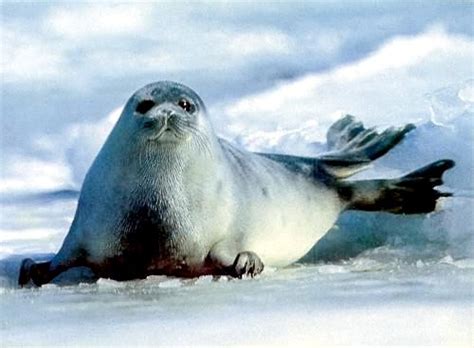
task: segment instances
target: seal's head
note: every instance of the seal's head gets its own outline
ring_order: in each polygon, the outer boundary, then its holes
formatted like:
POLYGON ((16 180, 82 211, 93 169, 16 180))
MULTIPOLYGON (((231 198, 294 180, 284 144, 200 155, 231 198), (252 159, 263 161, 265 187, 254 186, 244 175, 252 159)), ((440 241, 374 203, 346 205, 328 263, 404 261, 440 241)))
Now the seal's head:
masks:
POLYGON ((207 119, 206 110, 203 102, 196 92, 185 86, 174 82, 166 81, 160 81, 146 86, 137 91, 129 100, 126 105, 122 116, 127 120, 123 120, 134 130, 133 134, 141 140, 154 143, 159 145, 168 144, 177 144, 189 142, 196 138, 202 138, 202 134, 208 134, 207 129, 210 127, 207 119))

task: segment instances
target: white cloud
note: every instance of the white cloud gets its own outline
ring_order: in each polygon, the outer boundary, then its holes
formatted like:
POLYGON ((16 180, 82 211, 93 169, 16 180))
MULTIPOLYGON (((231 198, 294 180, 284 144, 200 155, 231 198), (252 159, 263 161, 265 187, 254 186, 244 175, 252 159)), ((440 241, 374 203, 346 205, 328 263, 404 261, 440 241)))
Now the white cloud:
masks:
POLYGON ((170 60, 167 54, 163 54, 159 57, 149 55, 147 51, 142 54, 131 53, 123 48, 107 47, 107 38, 116 38, 125 35, 139 34, 145 30, 151 17, 151 4, 121 4, 117 5, 107 4, 100 4, 88 5, 78 5, 62 7, 53 7, 39 27, 33 23, 31 28, 26 26, 24 21, 11 20, 0 27, 2 62, 1 70, 3 82, 30 85, 36 82, 49 82, 53 81, 60 83, 67 81, 62 87, 73 88, 82 87, 98 76, 97 71, 104 75, 136 73, 138 68, 160 65, 165 66, 170 60), (136 59, 129 59, 135 57, 141 58, 135 65, 136 59), (154 65, 150 64, 152 58, 154 65))
POLYGON ((361 61, 357 63, 342 67, 335 72, 334 78, 348 81, 356 79, 366 78, 381 73, 390 69, 405 68, 418 64, 424 59, 437 52, 443 52, 469 49, 469 42, 464 38, 447 35, 442 28, 438 27, 427 31, 424 34, 412 37, 396 37, 383 45, 374 53, 361 61))
POLYGON ((3 165, 0 180, 0 193, 9 193, 39 192, 66 189, 79 189, 85 175, 92 162, 120 115, 123 107, 121 105, 98 122, 83 122, 72 124, 58 134, 52 135, 45 135, 34 140, 32 144, 36 155, 23 155, 15 153, 6 154, 3 159, 3 165))
POLYGON ((85 6, 69 7, 53 9, 46 18, 44 25, 45 29, 59 35, 74 39, 87 39, 97 37, 139 33, 146 29, 149 24, 151 16, 149 4, 140 3, 138 4, 96 4, 85 6))
POLYGON ((46 135, 37 139, 33 143, 33 148, 47 156, 59 159, 67 166, 70 171, 71 181, 75 188, 79 188, 86 173, 114 125, 122 112, 123 106, 115 109, 102 119, 94 122, 80 122, 72 124, 56 135, 46 135))
MULTIPOLYGON (((372 33, 368 28, 377 25, 377 21, 357 32, 348 30, 341 24, 342 18, 337 17, 335 23, 318 22, 314 24, 309 16, 297 21, 298 12, 285 11, 281 21, 264 19, 258 21, 258 9, 251 10, 233 4, 219 5, 208 4, 204 11, 203 4, 191 2, 184 4, 142 2, 122 4, 101 3, 57 4, 49 6, 44 17, 38 19, 40 24, 25 25, 26 21, 12 17, 7 23, 16 26, 2 40, 6 54, 3 63, 5 82, 27 85, 28 81, 46 81, 55 80, 60 88, 67 89, 88 86, 102 86, 101 77, 139 79, 139 75, 146 73, 164 74, 191 73, 193 78, 197 76, 205 82, 203 69, 214 79, 229 80, 237 76, 247 82, 263 77, 256 83, 268 85, 275 78, 293 76, 302 72, 329 66, 342 59, 351 59, 353 45, 362 45, 360 51, 364 53, 373 45, 372 33)), ((388 47, 360 66, 351 66, 351 71, 341 71, 342 78, 350 79, 351 75, 359 78, 366 68, 372 74, 389 66, 396 67, 406 64, 405 59, 422 58, 437 48, 430 38, 421 38, 417 41, 400 37, 392 42, 392 48, 388 47), (412 52, 410 56, 397 50, 399 45, 412 52)), ((438 48, 445 45, 442 32, 438 32, 438 48)), ((310 78, 309 88, 316 83, 310 78)), ((274 108, 279 108, 280 104, 272 104, 274 108)), ((374 40, 381 42, 385 37, 374 40)))
POLYGON ((305 37, 305 46, 307 46, 313 50, 313 54, 321 55, 322 54, 331 56, 339 52, 340 48, 347 38, 347 34, 343 31, 339 32, 333 29, 327 29, 327 27, 324 31, 320 31, 315 34, 310 34, 305 37))
POLYGON ((400 37, 392 39, 370 55, 357 62, 338 67, 330 71, 308 75, 259 93, 242 98, 229 106, 224 107, 218 112, 225 114, 227 122, 232 130, 241 131, 270 130, 276 127, 293 128, 299 127, 301 123, 311 118, 318 119, 322 127, 326 128, 343 112, 355 114, 370 124, 398 124, 428 116, 425 94, 441 87, 465 80, 472 76, 472 61, 474 57, 474 42, 463 36, 450 35, 439 29, 434 29, 413 37, 400 37))
POLYGON ((42 160, 31 156, 11 155, 6 158, 3 158, 4 172, 0 181, 0 191, 2 194, 7 193, 30 192, 36 192, 52 190, 62 188, 69 188, 73 187, 71 168, 66 164, 60 160, 56 161, 42 160))
POLYGON ((30 84, 39 81, 51 80, 60 77, 66 63, 64 52, 61 48, 55 47, 44 41, 41 37, 15 29, 2 26, 0 29, 0 38, 2 45, 1 55, 2 64, 1 69, 2 77, 2 81, 6 83, 17 82, 26 82, 30 84))
POLYGON ((235 60, 235 56, 239 57, 252 56, 258 56, 268 54, 288 54, 292 48, 293 44, 289 36, 281 32, 266 29, 268 30, 253 31, 228 34, 224 41, 227 43, 228 54, 231 54, 235 60))
POLYGON ((165 74, 179 72, 198 72, 205 68, 211 72, 233 71, 242 69, 258 62, 279 59, 290 54, 296 47, 296 42, 285 33, 272 27, 250 26, 245 29, 237 29, 223 23, 196 23, 191 11, 179 12, 177 7, 141 3, 133 5, 87 4, 52 7, 42 23, 35 31, 25 27, 23 22, 10 21, 9 28, 3 30, 2 40, 4 55, 2 65, 5 82, 27 85, 32 81, 54 81, 63 88, 73 88, 95 85, 100 77, 121 78, 125 76, 135 77, 144 73, 165 74))
POLYGON ((64 132, 59 135, 59 139, 65 151, 65 160, 71 168, 73 179, 78 188, 81 184, 86 173, 114 125, 117 121, 124 107, 122 106, 115 109, 104 118, 97 122, 83 122, 74 124, 68 127, 64 132))

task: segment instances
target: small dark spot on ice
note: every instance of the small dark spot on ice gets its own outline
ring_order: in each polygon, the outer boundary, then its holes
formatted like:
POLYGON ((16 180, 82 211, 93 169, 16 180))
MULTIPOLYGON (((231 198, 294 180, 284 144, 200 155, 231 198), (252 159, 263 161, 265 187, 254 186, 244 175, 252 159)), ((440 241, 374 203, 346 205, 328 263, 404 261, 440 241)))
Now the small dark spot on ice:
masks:
POLYGON ((269 196, 269 192, 267 188, 265 186, 264 188, 263 186, 262 191, 263 196, 267 197, 269 196))

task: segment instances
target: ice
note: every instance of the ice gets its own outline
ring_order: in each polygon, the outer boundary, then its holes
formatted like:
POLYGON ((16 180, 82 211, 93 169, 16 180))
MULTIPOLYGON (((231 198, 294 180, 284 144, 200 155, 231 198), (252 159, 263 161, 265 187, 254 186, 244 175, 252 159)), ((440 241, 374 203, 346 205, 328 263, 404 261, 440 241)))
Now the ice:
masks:
POLYGON ((337 265, 324 265, 319 267, 318 268, 318 272, 322 274, 345 273, 350 272, 345 267, 337 265))
POLYGON ((159 287, 164 288, 177 288, 181 287, 183 283, 182 282, 180 279, 171 279, 161 282, 159 285, 159 287))
POLYGON ((431 104, 431 119, 435 124, 449 126, 454 119, 465 112, 470 114, 471 118, 474 111, 474 80, 470 79, 460 84, 440 89, 429 94, 427 96, 431 104))
POLYGON ((458 98, 462 101, 466 103, 470 103, 472 107, 472 103, 474 103, 474 80, 468 80, 462 87, 459 91, 458 94, 458 98))
POLYGON ((121 111, 119 106, 98 122, 84 121, 68 125, 60 132, 33 139, 30 153, 10 152, 5 156, 0 181, 0 345, 113 346, 147 345, 154 346, 185 345, 308 345, 473 345, 474 230, 474 143, 472 59, 472 41, 443 31, 429 30, 413 37, 402 37, 389 41, 366 57, 331 70, 296 78, 259 93, 245 96, 223 105, 210 105, 210 111, 221 117, 215 123, 216 131, 249 150, 290 153, 311 156, 326 150, 324 136, 328 126, 345 112, 352 113, 369 125, 387 126, 415 122, 417 126, 401 144, 356 178, 395 177, 440 158, 453 158, 458 165, 447 173, 442 189, 455 193, 454 197, 442 200, 437 211, 426 216, 398 216, 382 213, 344 213, 333 229, 297 264, 284 269, 267 268, 259 277, 240 280, 207 276, 191 279, 151 276, 143 280, 119 282, 108 279, 95 279, 88 268, 78 268, 65 273, 52 283, 37 289, 17 289, 18 268, 22 258, 31 257, 38 261, 50 259, 59 248, 72 220, 81 183, 87 169, 121 111), (409 49, 415 49, 416 55, 411 58, 409 49))
POLYGON ((3 346, 19 342, 24 344, 74 346, 107 345, 220 345, 224 344, 259 345, 289 344, 295 342, 311 345, 349 345, 356 336, 358 344, 469 344, 472 332, 469 307, 473 270, 462 270, 453 265, 432 265, 420 272, 394 268, 391 272, 350 272, 351 261, 337 267, 348 268, 347 272, 321 272, 328 265, 320 265, 288 268, 253 280, 222 282, 209 281, 172 288, 155 287, 155 279, 122 283, 100 279, 96 284, 63 287, 49 286, 40 289, 8 290, 1 295, 3 323, 1 330, 3 346))
POLYGON ((206 285, 213 281, 213 276, 200 276, 202 277, 198 277, 198 278, 195 282, 196 285, 206 285))

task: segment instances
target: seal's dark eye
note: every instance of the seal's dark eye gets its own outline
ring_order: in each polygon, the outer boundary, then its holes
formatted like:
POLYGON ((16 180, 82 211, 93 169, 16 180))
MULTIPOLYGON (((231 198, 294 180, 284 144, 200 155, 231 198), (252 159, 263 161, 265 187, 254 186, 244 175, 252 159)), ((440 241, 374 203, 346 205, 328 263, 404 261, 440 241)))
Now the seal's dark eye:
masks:
POLYGON ((187 100, 185 99, 181 99, 178 103, 178 104, 181 108, 187 112, 191 112, 190 113, 194 112, 195 108, 194 105, 187 100))
POLYGON ((144 114, 150 110, 155 104, 155 102, 151 100, 144 100, 137 104, 136 111, 139 113, 144 114))

